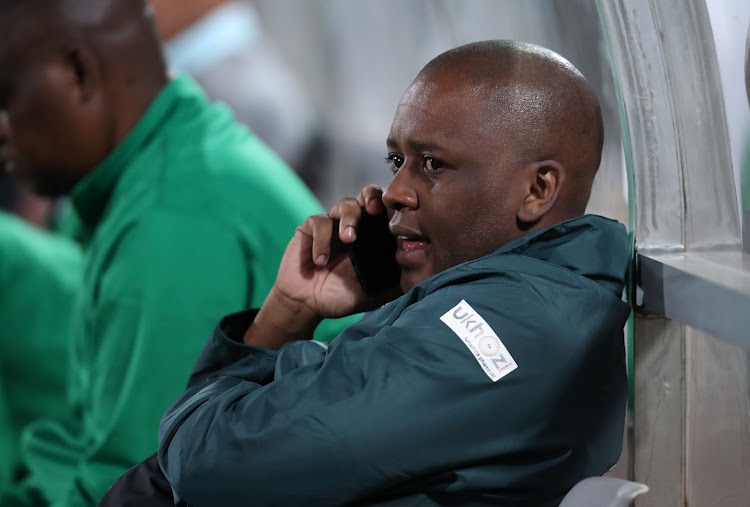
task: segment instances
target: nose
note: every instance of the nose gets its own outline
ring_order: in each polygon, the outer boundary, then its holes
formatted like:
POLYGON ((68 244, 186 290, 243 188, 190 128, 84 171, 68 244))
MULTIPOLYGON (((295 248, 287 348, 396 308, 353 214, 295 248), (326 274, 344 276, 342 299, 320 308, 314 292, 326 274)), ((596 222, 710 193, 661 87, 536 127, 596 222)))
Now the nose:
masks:
POLYGON ((395 175, 383 194, 382 199, 383 203, 390 209, 397 211, 404 209, 417 209, 419 205, 418 195, 411 180, 410 172, 408 167, 405 164, 395 175))

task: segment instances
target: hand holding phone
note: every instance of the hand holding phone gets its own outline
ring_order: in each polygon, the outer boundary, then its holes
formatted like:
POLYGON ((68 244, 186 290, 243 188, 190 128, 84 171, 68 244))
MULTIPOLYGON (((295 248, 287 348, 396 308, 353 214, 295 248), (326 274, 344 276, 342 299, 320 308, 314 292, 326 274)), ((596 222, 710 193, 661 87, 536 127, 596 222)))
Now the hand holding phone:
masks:
POLYGON ((400 277, 400 268, 395 259, 395 254, 397 246, 396 239, 389 231, 387 214, 371 215, 362 209, 356 240, 347 246, 348 253, 359 281, 365 293, 371 296, 398 285, 400 277))

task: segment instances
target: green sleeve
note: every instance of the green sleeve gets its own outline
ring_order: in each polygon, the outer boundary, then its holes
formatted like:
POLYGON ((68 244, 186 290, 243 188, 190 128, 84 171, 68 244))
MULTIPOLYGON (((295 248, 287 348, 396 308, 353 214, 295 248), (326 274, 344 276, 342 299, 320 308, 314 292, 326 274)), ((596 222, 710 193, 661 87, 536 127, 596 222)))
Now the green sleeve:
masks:
POLYGON ((82 255, 78 247, 72 242, 31 226, 14 216, 0 212, 0 491, 19 468, 19 440, 22 426, 40 417, 64 418, 66 412, 65 393, 65 381, 68 372, 66 359, 68 329, 73 301, 81 286, 82 266, 82 255))
POLYGON ((83 336, 75 337, 73 399, 82 405, 84 417, 80 438, 59 444, 71 449, 84 448, 72 476, 59 486, 67 491, 47 491, 50 498, 68 497, 64 505, 84 505, 98 501, 114 480, 157 449, 157 430, 160 417, 184 388, 192 367, 217 320, 224 314, 243 308, 249 297, 251 284, 246 255, 235 231, 210 217, 191 216, 183 211, 176 212, 156 211, 128 231, 121 239, 113 256, 102 269, 95 290, 83 336))
POLYGON ((2 460, 0 463, 0 500, 9 487, 13 478, 13 472, 17 463, 18 455, 16 439, 16 429, 11 420, 10 416, 8 399, 4 384, 4 378, 0 373, 0 454, 2 460))

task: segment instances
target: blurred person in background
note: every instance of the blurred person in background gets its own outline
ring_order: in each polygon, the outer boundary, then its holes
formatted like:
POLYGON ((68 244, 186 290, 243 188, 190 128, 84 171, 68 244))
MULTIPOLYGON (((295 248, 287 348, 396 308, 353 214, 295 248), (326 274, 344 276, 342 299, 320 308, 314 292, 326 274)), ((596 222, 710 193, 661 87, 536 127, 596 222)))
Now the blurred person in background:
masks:
MULTIPOLYGON (((0 503, 12 505, 94 505, 116 477, 156 450, 156 431, 161 414, 180 391, 216 319, 229 310, 259 305, 272 285, 281 254, 297 224, 321 207, 297 176, 269 148, 236 122, 227 107, 210 104, 198 86, 188 77, 169 79, 151 13, 144 0, 0 0, 0 28, 7 39, 0 49, 0 155, 5 169, 42 196, 55 197, 69 194, 78 220, 83 251, 82 274, 74 299, 70 326, 36 338, 37 343, 53 342, 48 349, 29 354, 27 372, 35 376, 35 365, 50 358, 69 363, 67 397, 70 418, 58 418, 56 412, 29 424, 21 435, 22 478, 0 503), (58 352, 65 345, 69 358, 58 352)), ((36 306, 15 315, 19 325, 44 316, 36 306)), ((36 305, 59 305, 55 295, 42 290, 36 305)), ((2 334, 3 341, 19 338, 2 334)), ((22 381, 11 377, 5 383, 22 381)))
POLYGON ((79 291, 82 277, 82 254, 77 244, 66 238, 53 236, 11 214, 0 212, 0 497, 24 474, 20 456, 20 434, 25 425, 43 416, 64 420, 68 417, 65 386, 68 370, 65 358, 67 354, 67 341, 64 337, 69 327, 74 300, 79 291))
POLYGON ((0 209, 7 212, 17 215, 26 221, 39 227, 46 227, 48 223, 53 206, 53 201, 35 195, 7 175, 0 166, 0 209))
POLYGON ((298 76, 286 63, 264 33, 262 25, 252 2, 223 0, 149 0, 154 10, 160 34, 164 42, 165 55, 169 69, 190 75, 200 84, 209 98, 227 103, 237 120, 247 125, 250 130, 274 150, 312 187, 317 180, 311 155, 319 146, 316 114, 298 76))

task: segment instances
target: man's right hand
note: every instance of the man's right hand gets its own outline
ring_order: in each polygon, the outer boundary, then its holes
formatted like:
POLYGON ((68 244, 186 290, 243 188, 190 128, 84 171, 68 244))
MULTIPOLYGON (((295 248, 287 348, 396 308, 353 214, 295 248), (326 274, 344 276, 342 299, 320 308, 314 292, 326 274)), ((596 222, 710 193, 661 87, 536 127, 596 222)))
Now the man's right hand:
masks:
POLYGON ((314 329, 323 318, 336 318, 376 308, 400 295, 400 289, 396 287, 372 297, 366 295, 360 285, 343 244, 353 243, 356 239, 358 225, 363 207, 371 216, 387 212, 382 201, 383 189, 374 185, 369 185, 363 189, 356 198, 347 198, 338 202, 327 215, 315 215, 310 217, 299 227, 289 244, 282 259, 276 281, 254 322, 245 335, 245 343, 278 349, 290 340, 310 338, 314 329))

